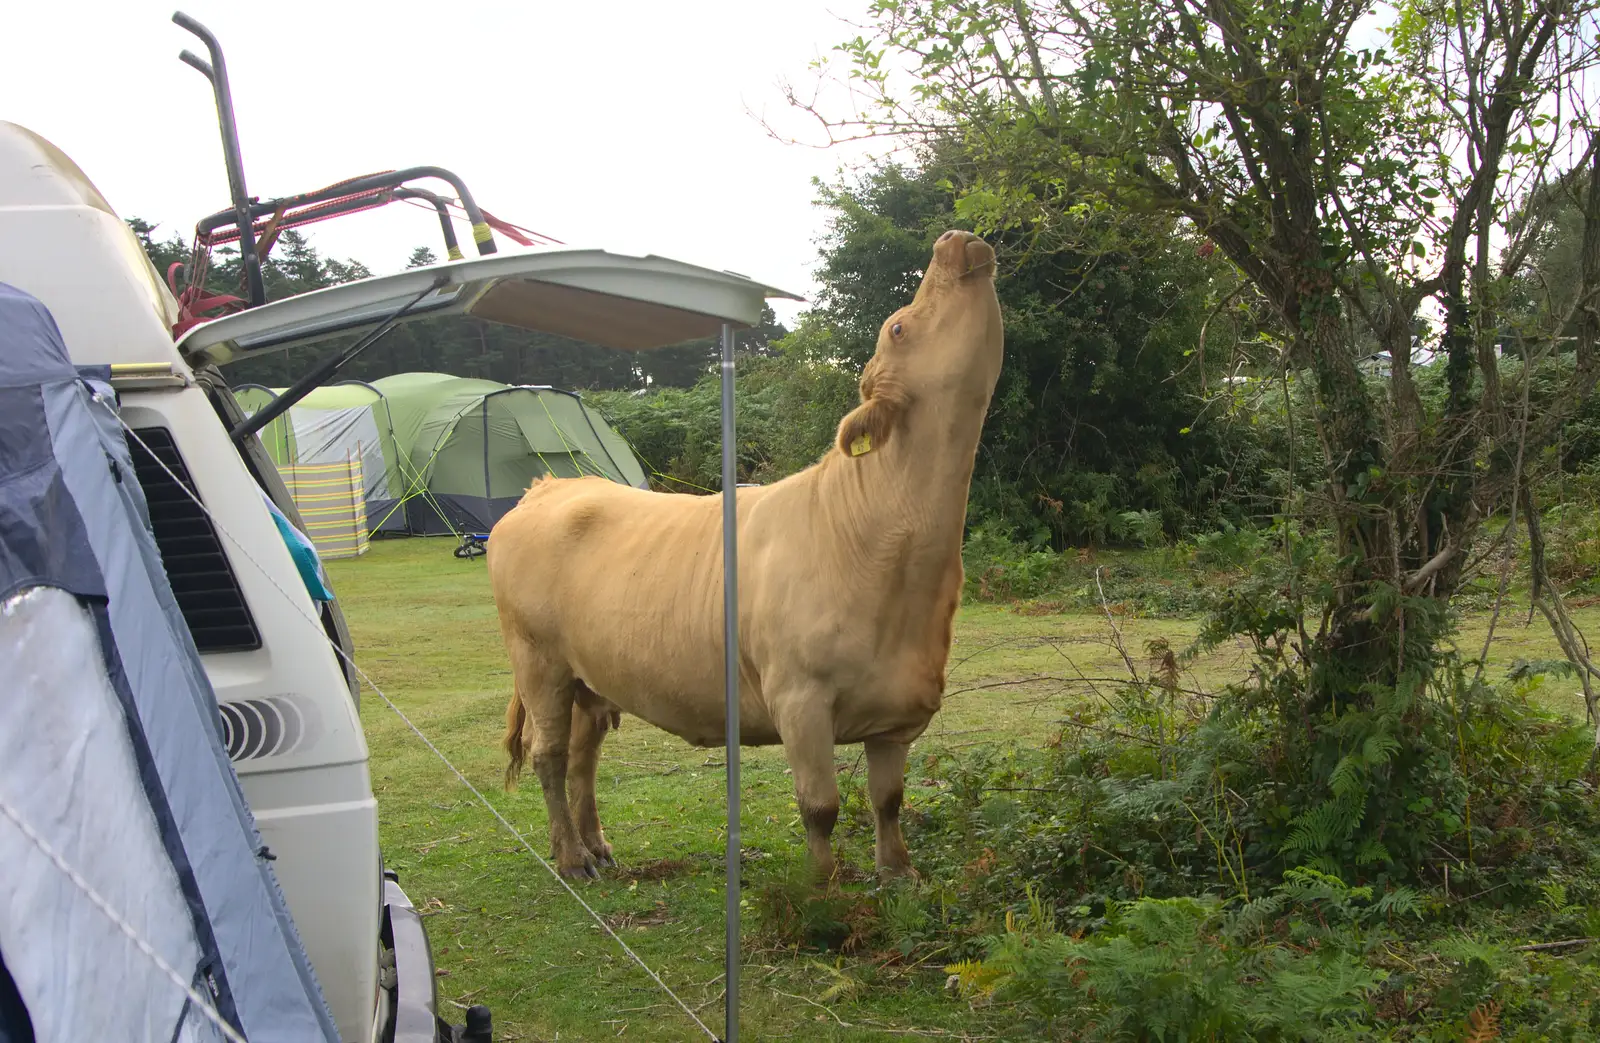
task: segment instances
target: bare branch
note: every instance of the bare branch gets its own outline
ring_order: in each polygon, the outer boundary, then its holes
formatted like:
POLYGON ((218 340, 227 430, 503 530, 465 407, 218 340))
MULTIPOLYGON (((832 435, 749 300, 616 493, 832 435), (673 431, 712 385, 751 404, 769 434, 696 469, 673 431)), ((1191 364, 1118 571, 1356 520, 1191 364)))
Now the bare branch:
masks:
POLYGON ((1059 120, 1059 113, 1051 84, 1046 74, 1035 35, 1029 21, 1025 0, 1012 0, 1012 6, 1032 67, 1034 76, 1047 112, 1053 121, 1059 120))

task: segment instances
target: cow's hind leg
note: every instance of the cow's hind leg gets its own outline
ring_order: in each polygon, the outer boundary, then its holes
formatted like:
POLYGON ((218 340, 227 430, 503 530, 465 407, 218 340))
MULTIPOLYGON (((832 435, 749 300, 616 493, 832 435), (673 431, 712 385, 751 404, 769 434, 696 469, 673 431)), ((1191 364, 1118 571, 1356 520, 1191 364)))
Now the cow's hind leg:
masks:
POLYGON ((820 700, 809 701, 795 699, 796 709, 790 713, 779 712, 779 729, 784 750, 795 780, 798 808, 806 830, 808 851, 818 875, 825 880, 831 878, 836 870, 831 845, 831 835, 838 817, 839 801, 833 753, 834 734, 830 708, 820 700))
POLYGON ((615 866, 612 849, 604 837, 598 813, 596 794, 598 760, 604 737, 619 721, 619 713, 613 706, 598 697, 581 682, 577 682, 577 695, 572 711, 572 726, 567 774, 567 792, 582 843, 600 866, 615 866))
POLYGON ((577 681, 568 672, 550 663, 525 641, 509 642, 517 696, 521 699, 525 714, 522 734, 523 748, 537 775, 548 813, 552 857, 560 874, 572 878, 599 877, 595 861, 583 842, 573 820, 567 793, 569 754, 577 681))
POLYGON ((900 824, 900 813, 904 791, 904 775, 909 747, 907 743, 870 738, 864 744, 868 767, 869 789, 876 816, 876 832, 875 859, 877 870, 884 875, 897 875, 913 872, 900 824))

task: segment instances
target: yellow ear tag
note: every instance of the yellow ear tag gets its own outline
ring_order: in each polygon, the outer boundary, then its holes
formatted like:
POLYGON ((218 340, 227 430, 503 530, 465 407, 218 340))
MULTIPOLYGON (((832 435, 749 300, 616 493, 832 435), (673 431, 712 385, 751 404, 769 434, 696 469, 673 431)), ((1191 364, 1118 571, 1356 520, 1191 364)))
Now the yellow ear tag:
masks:
POLYGON ((863 433, 850 443, 850 452, 853 457, 863 455, 871 451, 872 447, 870 433, 863 433))

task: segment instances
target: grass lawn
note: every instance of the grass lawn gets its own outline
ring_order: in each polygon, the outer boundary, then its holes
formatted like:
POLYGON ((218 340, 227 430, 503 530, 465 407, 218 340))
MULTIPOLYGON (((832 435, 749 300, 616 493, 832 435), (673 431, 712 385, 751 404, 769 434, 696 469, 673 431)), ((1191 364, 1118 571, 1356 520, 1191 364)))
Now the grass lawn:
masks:
MULTIPOLYGON (((704 1039, 696 1028, 377 698, 366 692, 362 704, 386 861, 428 919, 445 1013, 459 1020, 461 1006, 484 1001, 494 1010, 498 1038, 510 1040, 704 1039)), ((328 563, 365 671, 542 852, 548 849, 543 802, 534 779, 512 795, 501 791, 503 715, 511 684, 482 560, 456 560, 447 540, 377 541, 363 558, 328 563)), ((724 800, 721 750, 698 750, 631 717, 605 743, 599 779, 600 814, 621 866, 581 890, 586 899, 716 1032, 721 1030, 724 800)), ((748 894, 789 876, 802 864, 803 833, 780 749, 743 751, 746 913, 741 1028, 749 1039, 855 1040, 984 1037, 985 1015, 946 993, 938 958, 907 968, 772 947, 748 894), (874 982, 870 989, 838 989, 861 980, 874 982)), ((1052 736, 1064 711, 1127 673, 1104 614, 1025 615, 992 605, 970 604, 958 616, 946 707, 913 749, 907 801, 917 802, 919 754, 1005 742, 1038 744, 1052 736)), ((845 862, 870 872, 873 836, 849 808, 863 800, 865 773, 858 746, 837 749, 846 806, 836 836, 845 862)), ((1491 679, 1517 658, 1559 658, 1559 652, 1541 618, 1524 628, 1525 610, 1503 612, 1489 659, 1491 679)), ((1119 618, 1125 646, 1139 662, 1146 640, 1162 636, 1179 649, 1194 639, 1197 620, 1119 618)), ((1243 648, 1232 648, 1196 660, 1189 668, 1188 687, 1209 689, 1239 675, 1247 666, 1243 648)), ((1486 614, 1467 619, 1458 640, 1469 655, 1481 648, 1488 622, 1486 614)), ((1547 686, 1564 709, 1582 713, 1575 682, 1547 686)), ((1574 613, 1587 632, 1600 631, 1600 607, 1574 613)), ((917 833, 907 828, 915 860, 917 833)))

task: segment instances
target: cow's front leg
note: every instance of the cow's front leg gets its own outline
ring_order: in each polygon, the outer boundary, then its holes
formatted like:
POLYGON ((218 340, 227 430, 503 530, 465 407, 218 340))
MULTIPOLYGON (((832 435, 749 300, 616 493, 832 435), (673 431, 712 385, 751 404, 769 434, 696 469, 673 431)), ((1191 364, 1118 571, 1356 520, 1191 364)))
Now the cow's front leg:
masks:
POLYGON ((876 817, 875 863, 880 875, 891 876, 914 873, 900 825, 900 814, 904 792, 904 776, 909 747, 908 743, 869 738, 864 744, 867 762, 870 794, 876 817))
POLYGON ((831 706, 819 698, 776 715, 782 744, 795 781, 798 809, 807 834, 808 852, 820 879, 830 879, 836 870, 830 839, 839 814, 839 798, 835 774, 831 706))

